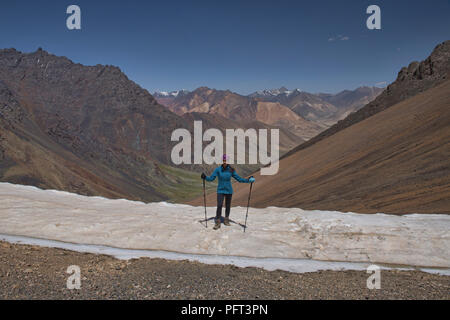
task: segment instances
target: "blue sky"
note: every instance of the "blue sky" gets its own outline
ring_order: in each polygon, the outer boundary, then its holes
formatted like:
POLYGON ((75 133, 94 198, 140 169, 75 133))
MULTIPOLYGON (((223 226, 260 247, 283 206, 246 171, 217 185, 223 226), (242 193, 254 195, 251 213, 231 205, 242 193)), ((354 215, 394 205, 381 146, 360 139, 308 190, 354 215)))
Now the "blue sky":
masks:
POLYGON ((151 92, 157 90, 194 89, 200 86, 231 90, 245 95, 259 89, 282 87, 297 88, 311 92, 336 92, 361 86, 393 81, 401 67, 412 61, 425 59, 437 44, 450 38, 450 0, 416 1, 397 0, 381 1, 349 0, 335 1, 283 1, 218 0, 150 1, 129 0, 125 1, 62 0, 52 1, 2 1, 0 9, 0 48, 14 48, 29 53, 40 47, 54 54, 66 56, 75 62, 87 65, 108 64, 119 66, 130 78, 151 92), (69 31, 66 27, 66 8, 73 3, 81 6, 82 30, 69 31), (367 30, 366 25, 366 9, 371 3, 381 7, 382 30, 367 30))

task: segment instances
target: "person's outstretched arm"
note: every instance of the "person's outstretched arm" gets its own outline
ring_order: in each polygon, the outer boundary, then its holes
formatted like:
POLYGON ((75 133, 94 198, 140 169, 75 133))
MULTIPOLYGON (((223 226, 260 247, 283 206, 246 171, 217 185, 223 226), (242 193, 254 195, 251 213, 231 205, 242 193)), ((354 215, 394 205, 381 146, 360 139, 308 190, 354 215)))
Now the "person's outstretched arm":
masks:
POLYGON ((239 182, 244 183, 250 183, 250 177, 249 179, 245 179, 239 176, 236 172, 237 171, 233 171, 232 176, 233 178, 239 182))
POLYGON ((207 176, 206 175, 205 180, 210 182, 214 181, 217 176, 217 167, 213 172, 211 176, 207 176))

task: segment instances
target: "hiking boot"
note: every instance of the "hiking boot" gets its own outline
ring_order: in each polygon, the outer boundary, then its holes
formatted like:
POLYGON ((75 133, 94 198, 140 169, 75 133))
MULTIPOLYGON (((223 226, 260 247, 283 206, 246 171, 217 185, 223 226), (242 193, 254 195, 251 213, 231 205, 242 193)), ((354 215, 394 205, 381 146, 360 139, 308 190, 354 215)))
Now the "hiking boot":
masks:
POLYGON ((218 230, 221 226, 220 220, 216 220, 215 223, 215 227, 214 225, 213 230, 218 230))
POLYGON ((226 226, 230 226, 230 221, 228 217, 225 217, 224 221, 224 225, 226 226))

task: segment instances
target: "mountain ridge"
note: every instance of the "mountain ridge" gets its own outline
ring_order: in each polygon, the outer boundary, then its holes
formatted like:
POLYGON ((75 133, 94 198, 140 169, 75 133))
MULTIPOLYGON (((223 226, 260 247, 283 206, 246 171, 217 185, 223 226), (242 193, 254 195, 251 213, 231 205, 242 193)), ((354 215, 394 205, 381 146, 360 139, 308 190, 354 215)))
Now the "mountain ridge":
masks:
POLYGON ((306 120, 293 112, 285 106, 275 102, 267 102, 261 101, 226 90, 218 90, 203 86, 182 96, 173 99, 165 106, 170 110, 176 114, 181 115, 192 112, 203 113, 216 114, 242 124, 256 120, 271 126, 287 129, 302 139, 306 140, 314 136, 323 129, 321 126, 306 120))
POLYGON ((66 57, 57 57, 41 49, 31 53, 23 53, 13 49, 0 50, 0 154, 2 158, 0 169, 1 181, 34 185, 46 189, 57 189, 87 195, 101 195, 107 197, 149 201, 168 199, 168 193, 183 182, 166 167, 170 165, 171 132, 177 128, 191 129, 185 120, 158 103, 148 92, 132 81, 116 67, 107 65, 85 66, 74 63, 66 57))
POLYGON ((338 122, 312 139, 300 145, 283 156, 286 157, 302 149, 309 147, 315 143, 375 114, 384 110, 395 104, 437 85, 443 82, 450 77, 450 39, 437 45, 428 57, 420 63, 416 61, 410 63, 407 67, 403 67, 398 73, 397 79, 386 88, 377 98, 360 109, 356 112, 350 114, 344 119, 338 122))
MULTIPOLYGON (((166 94, 155 96, 160 103, 166 106, 172 111, 180 115, 189 112, 196 112, 219 113, 223 116, 236 120, 240 116, 248 117, 254 111, 255 105, 262 104, 261 107, 265 108, 267 103, 279 103, 280 113, 288 113, 281 110, 286 107, 293 111, 297 116, 291 114, 290 118, 295 119, 299 116, 304 120, 308 121, 315 124, 315 129, 310 129, 310 134, 302 135, 301 131, 293 129, 293 133, 298 135, 307 140, 342 119, 350 113, 356 111, 368 102, 373 100, 383 89, 375 87, 360 87, 354 90, 345 90, 336 94, 314 94, 302 91, 298 89, 290 90, 285 87, 277 89, 268 89, 245 96, 228 90, 219 90, 203 86, 192 91, 184 92, 182 96, 166 94), (248 109, 248 113, 244 115, 238 113, 238 117, 234 117, 229 111, 234 109, 235 106, 248 109), (230 95, 234 96, 231 102, 227 100, 230 95), (220 110, 224 108, 228 110, 220 110)), ((284 119, 285 122, 290 119, 284 119)))

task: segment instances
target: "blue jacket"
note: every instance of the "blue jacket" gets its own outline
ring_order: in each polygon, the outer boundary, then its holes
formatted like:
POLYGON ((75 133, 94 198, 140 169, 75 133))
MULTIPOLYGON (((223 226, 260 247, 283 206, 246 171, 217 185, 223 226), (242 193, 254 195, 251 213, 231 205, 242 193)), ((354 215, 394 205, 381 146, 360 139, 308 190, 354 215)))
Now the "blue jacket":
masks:
POLYGON ((224 170, 221 165, 214 170, 211 176, 206 176, 206 180, 211 182, 215 180, 216 177, 218 177, 218 181, 217 193, 224 194, 233 194, 233 189, 231 183, 231 177, 232 177, 239 182, 244 183, 249 183, 249 179, 245 179, 240 177, 236 172, 231 170, 230 166, 228 166, 224 170))

